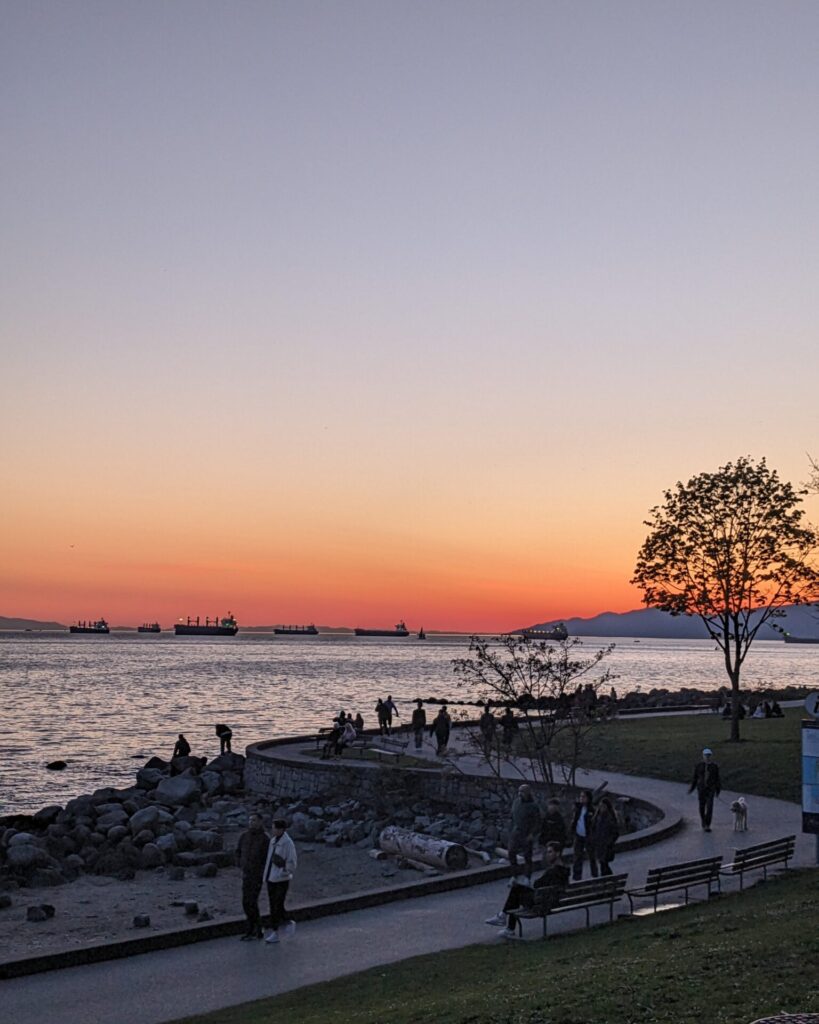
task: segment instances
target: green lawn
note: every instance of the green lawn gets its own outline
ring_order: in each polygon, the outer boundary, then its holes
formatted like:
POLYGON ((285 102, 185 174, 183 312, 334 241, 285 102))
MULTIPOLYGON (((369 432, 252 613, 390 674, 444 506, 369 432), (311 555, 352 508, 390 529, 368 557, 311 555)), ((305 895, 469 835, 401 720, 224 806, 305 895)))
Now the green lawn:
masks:
POLYGON ((819 1012, 816 964, 819 960, 819 872, 792 872, 749 891, 668 913, 650 915, 542 941, 480 945, 417 958, 203 1017, 187 1018, 188 1024, 412 1024, 687 1024, 745 1024, 759 1017, 780 1012, 819 1012))
POLYGON ((618 720, 596 727, 590 734, 581 759, 583 767, 689 782, 703 747, 710 746, 720 767, 723 786, 729 790, 801 802, 801 753, 800 722, 803 716, 800 708, 786 709, 784 719, 744 720, 741 724, 741 742, 728 742, 729 723, 716 716, 704 715, 618 720))

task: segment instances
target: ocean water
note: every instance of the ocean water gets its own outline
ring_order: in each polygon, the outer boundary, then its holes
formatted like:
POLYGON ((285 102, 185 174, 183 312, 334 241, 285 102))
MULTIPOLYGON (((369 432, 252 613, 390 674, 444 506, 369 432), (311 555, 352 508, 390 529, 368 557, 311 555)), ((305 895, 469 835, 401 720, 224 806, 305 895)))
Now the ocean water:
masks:
MULTIPOLYGON (((451 660, 467 653, 468 637, 434 635, 425 641, 326 634, 313 638, 241 633, 235 638, 179 638, 169 634, 114 633, 102 637, 50 633, 0 632, 0 698, 3 718, 0 743, 0 814, 35 810, 105 785, 129 785, 139 764, 153 754, 169 757, 178 731, 185 733, 195 753, 211 756, 219 752, 213 724, 223 720, 233 727, 235 751, 261 739, 313 730, 327 723, 341 709, 361 712, 367 725, 375 725, 375 699, 391 694, 407 719, 413 698, 471 699, 479 695, 458 687, 451 660), (44 764, 59 758, 69 763, 65 772, 48 772, 44 764)), ((720 654, 709 641, 641 640, 623 638, 605 663, 616 675, 617 691, 658 687, 715 689, 727 683, 720 654)), ((819 685, 819 646, 786 645, 780 641, 756 641, 743 669, 743 686, 819 685)), ((591 653, 610 641, 584 637, 584 649, 591 653)))

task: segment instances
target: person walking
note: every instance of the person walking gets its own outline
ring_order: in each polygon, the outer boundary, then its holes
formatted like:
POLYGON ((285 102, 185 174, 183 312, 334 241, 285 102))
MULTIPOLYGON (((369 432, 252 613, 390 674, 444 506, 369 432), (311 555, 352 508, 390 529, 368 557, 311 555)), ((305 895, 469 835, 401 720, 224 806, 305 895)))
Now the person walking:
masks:
POLYGON ((217 723, 215 727, 215 731, 220 740, 220 754, 231 753, 232 733, 231 727, 223 723, 217 723))
POLYGON ((604 876, 613 874, 609 863, 614 859, 616 842, 619 835, 619 827, 615 811, 611 801, 608 797, 602 798, 592 819, 589 841, 589 855, 591 874, 596 877, 598 873, 598 865, 600 874, 604 876))
POLYGON ((380 735, 383 736, 388 727, 387 726, 387 713, 382 699, 378 697, 375 707, 380 735))
POLYGON ((418 699, 416 702, 417 706, 412 712, 411 725, 414 735, 416 751, 421 751, 423 743, 423 733, 426 726, 426 714, 424 709, 422 700, 418 699))
MULTIPOLYGON (((587 789, 582 791, 576 804, 570 830, 570 837, 573 843, 574 861, 572 867, 572 877, 574 881, 579 881, 582 877, 584 857, 589 854, 589 842, 593 810, 593 796, 591 791, 587 789)), ((595 861, 590 864, 593 876, 597 874, 597 866, 595 861)))
POLYGON ((266 880, 270 910, 270 921, 271 929, 265 937, 265 942, 271 944, 279 942, 279 930, 283 928, 285 935, 292 935, 295 931, 295 921, 288 919, 285 904, 287 891, 297 866, 297 855, 295 845, 286 831, 286 820, 280 818, 273 820, 273 833, 269 845, 262 878, 266 880))
MULTIPOLYGON (((517 857, 519 853, 523 856, 526 874, 526 884, 531 884, 533 868, 533 844, 535 836, 539 833, 541 822, 540 812, 530 786, 526 784, 522 784, 512 805, 508 852, 513 877, 517 878, 517 857)), ((517 879, 522 885, 524 880, 517 879)))
POLYGON ((430 726, 430 734, 435 736, 436 740, 436 756, 442 756, 447 747, 451 729, 451 719, 448 713, 446 705, 443 705, 430 726))
POLYGON ((383 704, 385 712, 387 735, 391 735, 392 729, 392 721, 393 713, 400 718, 400 713, 391 695, 388 695, 383 704))
POLYGON ((517 920, 514 911, 530 907, 535 903, 534 890, 549 890, 541 895, 541 904, 547 909, 556 903, 568 885, 569 877, 569 870, 561 861, 562 850, 557 843, 548 843, 545 849, 543 863, 544 871, 529 885, 513 884, 503 908, 498 914, 486 920, 487 924, 506 929, 500 934, 505 938, 516 938, 516 930, 517 920))
POLYGON ((721 784, 719 768, 718 764, 712 760, 713 754, 712 750, 707 747, 702 750, 702 760, 696 765, 688 792, 692 793, 696 788, 698 794, 700 819, 703 830, 711 833, 711 826, 714 797, 719 795, 721 791, 721 784))
POLYGON ((237 861, 242 873, 242 905, 247 921, 246 931, 241 937, 241 941, 248 941, 262 938, 262 925, 258 902, 261 891, 270 838, 264 830, 261 815, 254 812, 249 815, 247 830, 240 835, 237 847, 237 861))

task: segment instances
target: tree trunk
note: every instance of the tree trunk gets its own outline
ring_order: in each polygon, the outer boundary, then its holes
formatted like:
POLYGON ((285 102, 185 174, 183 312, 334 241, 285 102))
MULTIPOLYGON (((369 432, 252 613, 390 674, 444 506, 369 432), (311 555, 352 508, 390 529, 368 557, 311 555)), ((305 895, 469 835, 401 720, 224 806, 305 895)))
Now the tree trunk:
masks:
POLYGON ((740 703, 739 676, 739 671, 730 672, 731 686, 731 719, 730 742, 738 742, 740 739, 739 715, 740 703))
POLYGON ((466 850, 462 845, 394 826, 388 826, 380 833, 379 846, 385 851, 398 854, 423 863, 449 870, 464 870, 468 865, 468 856, 466 850))

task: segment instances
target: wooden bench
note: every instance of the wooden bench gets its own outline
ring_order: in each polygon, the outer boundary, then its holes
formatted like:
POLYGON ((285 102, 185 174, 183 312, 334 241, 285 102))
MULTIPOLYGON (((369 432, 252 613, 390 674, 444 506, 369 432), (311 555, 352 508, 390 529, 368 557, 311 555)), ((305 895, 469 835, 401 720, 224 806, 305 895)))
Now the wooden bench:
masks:
POLYGON ((369 745, 369 750, 376 754, 381 761, 383 757, 391 757, 397 762, 406 752, 409 742, 409 737, 403 740, 393 736, 379 736, 375 744, 369 745))
POLYGON ((723 856, 719 855, 713 857, 650 869, 643 886, 627 891, 632 913, 634 912, 634 898, 643 897, 653 897, 654 911, 658 910, 658 898, 661 893, 684 890, 686 905, 689 901, 689 889, 702 885, 707 887, 708 898, 712 897, 712 888, 714 884, 720 891, 720 880, 719 873, 723 856))
POLYGON ((776 864, 784 863, 785 868, 789 867, 788 862, 794 856, 795 842, 795 835, 790 835, 777 840, 770 841, 734 851, 734 858, 731 863, 724 865, 721 869, 721 873, 727 875, 739 875, 741 892, 744 884, 744 873, 761 868, 764 872, 763 877, 767 880, 767 868, 776 864))
POLYGON ((614 904, 622 899, 628 875, 624 874, 604 876, 569 884, 555 901, 554 890, 547 887, 543 889, 534 889, 534 901, 533 906, 510 911, 517 920, 518 932, 522 936, 522 919, 542 918, 543 924, 543 936, 547 938, 547 922, 549 917, 555 914, 575 910, 584 910, 586 915, 586 926, 590 927, 590 908, 606 904, 609 908, 609 922, 614 920, 614 904))

